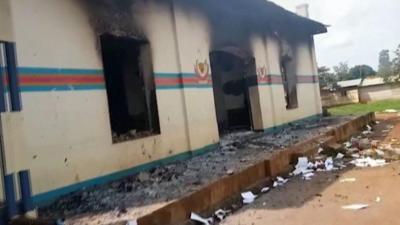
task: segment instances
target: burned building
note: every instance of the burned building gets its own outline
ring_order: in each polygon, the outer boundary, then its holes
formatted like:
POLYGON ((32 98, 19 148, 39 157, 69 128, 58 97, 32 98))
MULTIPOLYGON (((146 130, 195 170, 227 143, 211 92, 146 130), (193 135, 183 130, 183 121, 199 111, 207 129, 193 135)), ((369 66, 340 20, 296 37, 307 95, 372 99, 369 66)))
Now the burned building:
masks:
POLYGON ((327 32, 324 25, 286 10, 270 2, 262 0, 201 1, 189 0, 65 0, 61 1, 43 0, 1 0, 0 5, 0 45, 1 83, 2 172, 4 176, 24 170, 30 171, 34 205, 43 204, 61 195, 86 187, 114 180, 166 163, 190 157, 215 148, 221 135, 238 130, 266 132, 290 122, 320 115, 321 109, 313 35, 327 32))

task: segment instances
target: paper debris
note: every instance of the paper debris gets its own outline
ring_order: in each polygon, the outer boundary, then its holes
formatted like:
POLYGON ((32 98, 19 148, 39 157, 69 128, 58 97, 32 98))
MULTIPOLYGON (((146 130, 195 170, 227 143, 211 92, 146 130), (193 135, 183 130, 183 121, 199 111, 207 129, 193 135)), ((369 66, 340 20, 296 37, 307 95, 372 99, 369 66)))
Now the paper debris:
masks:
POLYGON ((362 134, 366 135, 374 133, 371 131, 366 130, 368 131, 363 131, 362 134))
POLYGON ((394 109, 387 109, 383 112, 388 113, 395 113, 398 111, 394 109))
POLYGON ((371 126, 367 124, 366 126, 368 131, 372 131, 372 127, 371 126))
POLYGON ((295 169, 292 173, 295 175, 298 175, 302 173, 306 170, 308 170, 309 165, 308 158, 306 157, 299 157, 298 159, 298 163, 296 164, 295 169))
POLYGON ((351 163, 356 166, 359 167, 379 167, 384 166, 388 164, 384 159, 372 159, 371 157, 367 157, 365 158, 359 158, 354 160, 349 163, 351 163))
POLYGON ((230 210, 226 210, 221 209, 217 210, 214 214, 220 221, 224 220, 226 217, 231 211, 230 210))
POLYGON ((311 178, 316 174, 312 173, 307 173, 303 175, 303 179, 306 180, 311 180, 311 178))
POLYGON ((353 146, 352 145, 351 142, 345 142, 344 145, 345 148, 349 148, 353 146))
POLYGON ((370 206, 367 204, 352 204, 350 205, 342 206, 342 209, 349 210, 359 210, 364 209, 370 206))
POLYGON ((332 171, 334 168, 333 163, 333 161, 332 157, 328 157, 325 161, 325 167, 326 171, 332 171))
POLYGON ((192 212, 191 215, 190 219, 194 221, 200 222, 201 223, 205 225, 211 225, 213 223, 213 219, 211 218, 203 218, 200 216, 192 212))
POLYGON ((273 183, 273 187, 275 188, 279 186, 282 186, 289 181, 287 180, 289 179, 285 179, 281 177, 277 177, 277 180, 273 183))
POLYGON ((265 187, 261 189, 261 192, 264 193, 268 192, 270 189, 269 187, 265 187))
POLYGON ((241 195, 243 199, 243 203, 245 204, 249 204, 253 202, 254 202, 254 201, 257 196, 255 195, 250 191, 248 192, 241 193, 241 195))
POLYGON ((341 153, 338 153, 336 157, 336 159, 343 159, 345 155, 341 153))
POLYGON ((345 178, 343 180, 342 178, 339 182, 341 183, 354 182, 356 181, 356 178, 345 178))
POLYGON ((126 225, 137 225, 137 221, 135 220, 131 220, 127 222, 126 225))
POLYGON ((320 147, 318 150, 318 154, 322 153, 324 150, 324 149, 320 147))
POLYGON ((278 176, 277 178, 278 182, 283 183, 284 184, 288 182, 288 179, 284 179, 284 178, 278 176))
POLYGON ((382 199, 378 196, 375 201, 378 202, 382 201, 380 200, 382 199))
POLYGON ((361 157, 360 154, 356 153, 355 153, 351 155, 353 158, 360 158, 361 157))

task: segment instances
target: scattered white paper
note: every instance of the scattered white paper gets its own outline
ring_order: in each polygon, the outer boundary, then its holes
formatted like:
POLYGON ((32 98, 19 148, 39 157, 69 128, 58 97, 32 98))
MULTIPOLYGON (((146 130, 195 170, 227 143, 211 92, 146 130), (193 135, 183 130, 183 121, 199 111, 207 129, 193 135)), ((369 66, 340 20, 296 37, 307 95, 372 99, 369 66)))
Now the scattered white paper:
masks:
POLYGON ((278 182, 285 183, 289 182, 288 181, 288 179, 284 179, 284 178, 278 176, 277 178, 278 182))
POLYGON ((346 178, 342 179, 338 182, 343 183, 349 183, 357 181, 356 180, 356 178, 346 178))
POLYGON ((254 202, 254 201, 257 196, 258 195, 255 195, 250 191, 248 192, 241 193, 241 195, 243 199, 243 203, 245 204, 249 204, 253 202, 254 202))
POLYGON ((131 220, 127 222, 126 225, 137 225, 137 221, 135 220, 131 220))
POLYGON ((227 215, 232 211, 228 210, 218 209, 220 210, 217 210, 214 214, 220 221, 224 220, 227 215))
POLYGON ((382 199, 378 196, 375 201, 379 203, 381 200, 382 199))
POLYGON ((351 155, 353 159, 354 158, 360 158, 361 157, 360 154, 356 153, 355 153, 351 155))
POLYGON ((311 178, 316 174, 312 173, 307 173, 303 175, 303 179, 307 180, 311 180, 311 178))
POLYGON ((367 204, 352 204, 350 205, 342 206, 342 209, 349 210, 359 210, 364 209, 369 207, 369 205, 367 204))
MULTIPOLYGON (((295 175, 299 175, 300 174, 304 172, 302 171, 308 170, 309 165, 308 158, 306 157, 299 157, 298 159, 298 163, 296 164, 295 169, 292 173, 295 175)), ((278 180, 279 182, 279 178, 278 176, 278 180)))
POLYGON ((265 187, 261 189, 261 192, 264 193, 268 192, 270 189, 269 187, 265 187))
POLYGON ((338 153, 336 157, 336 159, 343 159, 345 155, 341 153, 338 153))
POLYGON ((320 147, 318 150, 318 154, 322 153, 324 150, 324 149, 320 147))
POLYGON ((200 222, 201 223, 205 225, 211 225, 213 223, 213 219, 211 218, 203 218, 200 216, 192 212, 191 215, 190 219, 194 221, 200 222))
POLYGON ((353 146, 352 145, 351 142, 345 142, 344 144, 345 148, 349 148, 353 146))
POLYGON ((332 171, 334 168, 333 161, 332 157, 328 157, 325 161, 325 170, 328 171, 332 171))
POLYGON ((368 131, 363 131, 362 134, 366 135, 374 133, 372 131, 366 130, 368 131))
POLYGON ((367 124, 366 126, 368 131, 372 131, 372 127, 371 126, 367 124))
POLYGON ((351 161, 350 163, 351 163, 357 167, 380 167, 384 166, 388 164, 384 159, 372 159, 371 157, 368 157, 364 158, 359 158, 351 161))

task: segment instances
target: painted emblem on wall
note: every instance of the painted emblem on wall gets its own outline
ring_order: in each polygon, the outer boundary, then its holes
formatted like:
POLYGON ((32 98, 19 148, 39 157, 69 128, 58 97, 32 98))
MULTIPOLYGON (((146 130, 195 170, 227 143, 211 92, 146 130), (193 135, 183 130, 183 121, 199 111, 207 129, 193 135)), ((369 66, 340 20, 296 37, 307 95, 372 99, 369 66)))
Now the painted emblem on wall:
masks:
POLYGON ((194 68, 196 75, 198 78, 199 83, 208 83, 211 81, 210 76, 210 67, 206 59, 204 62, 200 62, 199 60, 196 60, 195 68, 194 68))
POLYGON ((268 79, 267 69, 266 66, 261 67, 257 68, 257 72, 258 80, 262 82, 266 82, 268 79))

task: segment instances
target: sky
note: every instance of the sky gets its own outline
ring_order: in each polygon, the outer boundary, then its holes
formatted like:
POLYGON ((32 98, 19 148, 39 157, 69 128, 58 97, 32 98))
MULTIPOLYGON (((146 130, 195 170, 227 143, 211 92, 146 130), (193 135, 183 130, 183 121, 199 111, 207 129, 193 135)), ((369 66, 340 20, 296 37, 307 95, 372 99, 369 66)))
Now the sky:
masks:
POLYGON ((331 26, 326 34, 317 35, 315 39, 318 65, 332 67, 340 62, 348 62, 350 66, 365 64, 369 65, 376 69, 378 68, 378 60, 379 52, 383 49, 388 49, 392 53, 400 43, 400 26, 398 23, 400 12, 400 0, 270 0, 289 10, 294 11, 296 6, 304 3, 308 3, 310 7, 309 12, 310 18, 331 26))

